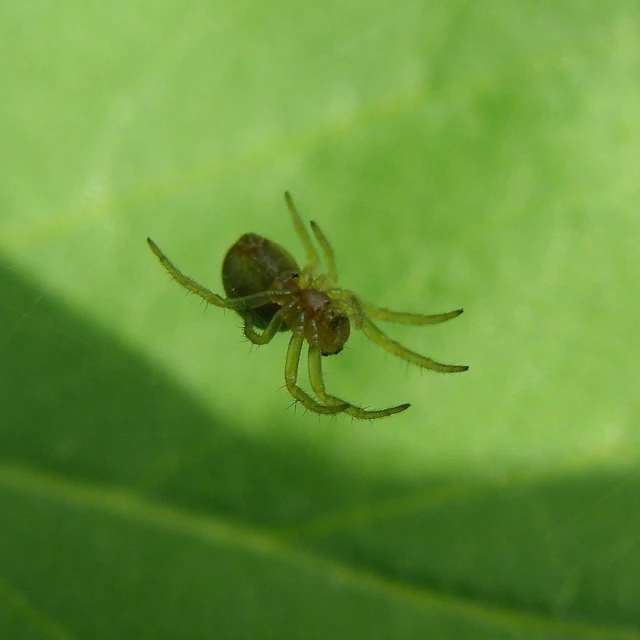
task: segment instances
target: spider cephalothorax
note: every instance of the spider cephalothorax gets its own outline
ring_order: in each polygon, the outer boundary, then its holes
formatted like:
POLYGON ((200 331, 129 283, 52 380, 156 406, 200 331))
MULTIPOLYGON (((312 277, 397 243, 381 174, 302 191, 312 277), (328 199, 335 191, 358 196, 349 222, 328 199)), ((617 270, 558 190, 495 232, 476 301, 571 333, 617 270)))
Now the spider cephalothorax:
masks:
POLYGON ((314 412, 326 414, 343 412, 360 419, 376 419, 403 411, 409 407, 409 403, 378 410, 366 410, 327 393, 324 385, 321 357, 340 353, 349 337, 352 327, 363 332, 368 338, 391 353, 421 367, 441 372, 459 372, 467 370, 467 366, 443 364, 409 350, 390 338, 373 323, 372 319, 414 325, 439 324, 462 314, 462 309, 440 314, 430 315, 396 312, 364 303, 353 292, 338 286, 333 250, 317 224, 311 221, 310 226, 321 251, 326 270, 322 270, 320 257, 287 191, 285 199, 296 230, 306 250, 308 263, 302 270, 291 255, 279 245, 257 234, 244 234, 228 251, 223 261, 222 280, 227 297, 223 298, 198 284, 178 270, 151 239, 147 239, 150 247, 170 274, 183 286, 212 304, 237 311, 244 318, 244 335, 256 345, 267 344, 280 331, 292 331, 285 364, 285 384, 293 397, 314 412), (308 366, 311 386, 318 400, 311 396, 297 384, 302 345, 308 343, 308 366))

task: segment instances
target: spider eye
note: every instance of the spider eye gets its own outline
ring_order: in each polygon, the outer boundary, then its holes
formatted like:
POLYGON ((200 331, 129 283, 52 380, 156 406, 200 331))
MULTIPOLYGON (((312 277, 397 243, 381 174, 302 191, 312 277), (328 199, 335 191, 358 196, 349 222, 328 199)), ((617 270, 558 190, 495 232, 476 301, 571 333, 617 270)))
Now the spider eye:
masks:
POLYGON ((343 348, 350 335, 350 323, 349 318, 345 315, 337 314, 331 309, 327 309, 320 317, 318 323, 318 334, 321 350, 323 356, 334 355, 340 352, 343 348))

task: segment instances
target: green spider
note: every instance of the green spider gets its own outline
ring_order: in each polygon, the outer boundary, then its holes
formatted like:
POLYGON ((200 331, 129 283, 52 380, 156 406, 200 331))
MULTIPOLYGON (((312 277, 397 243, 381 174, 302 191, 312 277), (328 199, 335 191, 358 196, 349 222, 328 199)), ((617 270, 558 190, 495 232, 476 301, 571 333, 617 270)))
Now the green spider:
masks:
POLYGON ((350 335, 351 325, 372 341, 394 355, 423 368, 445 373, 466 371, 468 366, 443 364, 409 350, 390 338, 373 323, 372 319, 408 325, 438 324, 459 316, 463 309, 432 315, 397 312, 365 303, 354 293, 337 285, 338 277, 332 247, 316 222, 310 221, 311 229, 319 246, 326 268, 323 272, 320 257, 289 193, 285 191, 285 198, 295 229, 305 248, 308 264, 301 270, 293 257, 281 246, 257 234, 244 234, 228 251, 222 264, 222 281, 227 297, 223 298, 200 285, 177 269, 153 241, 147 238, 150 248, 166 269, 180 285, 216 306, 235 310, 244 319, 244 334, 254 345, 268 344, 279 331, 291 331, 285 366, 286 387, 295 400, 301 402, 307 409, 320 414, 346 413, 358 419, 376 419, 402 412, 410 407, 409 403, 377 410, 367 410, 328 393, 325 388, 321 357, 338 354, 342 350, 350 335), (298 370, 304 341, 308 343, 308 369, 311 386, 318 400, 311 396, 298 385, 298 370))

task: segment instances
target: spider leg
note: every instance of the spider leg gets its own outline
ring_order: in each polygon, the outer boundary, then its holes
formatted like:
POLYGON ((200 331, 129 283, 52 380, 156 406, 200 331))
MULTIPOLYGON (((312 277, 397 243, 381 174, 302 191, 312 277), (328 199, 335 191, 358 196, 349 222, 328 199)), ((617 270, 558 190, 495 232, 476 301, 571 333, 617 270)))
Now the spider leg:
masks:
POLYGON ((370 316, 379 320, 388 322, 411 325, 418 325, 437 324, 445 322, 459 316, 463 313, 463 309, 459 309, 449 312, 438 314, 428 315, 400 312, 396 312, 388 309, 367 304, 363 304, 364 311, 370 316))
POLYGON ((330 243, 316 222, 312 221, 311 220, 310 225, 317 241, 322 251, 325 263, 327 267, 329 277, 332 283, 337 283, 337 271, 335 263, 335 255, 330 243))
POLYGON ((161 263, 173 278, 182 286, 191 292, 201 297, 208 302, 216 306, 225 307, 224 299, 220 296, 203 287, 181 272, 168 258, 160 249, 151 238, 147 238, 148 245, 161 263))
POLYGON ((324 414, 338 413, 343 411, 349 406, 348 403, 324 405, 317 402, 301 388, 297 384, 299 364, 304 337, 293 332, 287 352, 285 368, 285 379, 287 388, 289 392, 295 399, 299 401, 309 410, 317 413, 324 414))
POLYGON ((267 291, 247 296, 235 298, 224 298, 217 294, 200 285, 192 279, 184 274, 177 268, 151 239, 147 237, 147 241, 151 249, 168 272, 178 283, 189 291, 199 296, 209 303, 219 307, 228 308, 236 310, 250 309, 258 307, 272 301, 273 297, 280 294, 276 291, 267 291))
POLYGON ((244 313, 244 334, 253 344, 260 345, 268 344, 278 332, 282 324, 281 314, 278 310, 274 315, 264 330, 260 333, 254 329, 252 317, 250 313, 244 313))
POLYGON ((319 263, 319 256, 311 240, 311 238, 293 201, 291 195, 288 191, 285 191, 285 200, 293 221, 294 227, 304 246, 307 255, 308 261, 311 265, 315 265, 319 263))
POLYGON ((325 388, 322 370, 321 352, 318 346, 310 345, 308 353, 308 365, 310 382, 313 390, 320 400, 328 405, 345 405, 344 412, 358 419, 374 419, 386 417, 403 411, 412 406, 407 403, 396 406, 378 410, 366 410, 327 393, 325 388))
POLYGON ((396 356, 404 359, 423 368, 445 373, 460 372, 465 371, 470 367, 459 365, 449 365, 438 362, 414 352, 404 347, 400 344, 390 338, 369 319, 365 316, 363 320, 362 330, 368 338, 389 352, 396 356))

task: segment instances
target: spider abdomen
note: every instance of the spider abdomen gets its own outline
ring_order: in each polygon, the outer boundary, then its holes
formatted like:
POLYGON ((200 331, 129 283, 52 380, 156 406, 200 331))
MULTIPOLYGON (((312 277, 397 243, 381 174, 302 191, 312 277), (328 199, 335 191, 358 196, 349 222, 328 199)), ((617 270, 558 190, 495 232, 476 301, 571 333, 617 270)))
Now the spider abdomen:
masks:
MULTIPOLYGON (((283 247, 257 234, 249 233, 243 235, 228 251, 223 261, 222 270, 222 282, 227 296, 232 298, 243 297, 275 289, 282 289, 295 273, 299 273, 299 268, 295 260, 283 247)), ((249 310, 255 325, 259 328, 265 328, 281 306, 274 302, 249 310)), ((240 315, 244 315, 246 311, 239 311, 240 315)), ((287 330, 284 325, 280 330, 287 330)))

